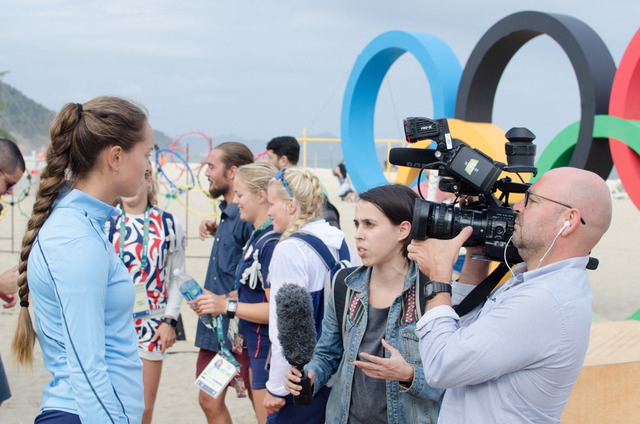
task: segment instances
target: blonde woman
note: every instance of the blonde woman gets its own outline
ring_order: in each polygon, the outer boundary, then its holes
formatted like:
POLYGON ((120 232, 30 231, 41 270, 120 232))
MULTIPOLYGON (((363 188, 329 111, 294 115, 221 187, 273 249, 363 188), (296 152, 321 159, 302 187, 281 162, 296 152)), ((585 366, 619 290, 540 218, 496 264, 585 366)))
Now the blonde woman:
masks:
POLYGON ((233 299, 207 291, 196 300, 192 302, 199 315, 208 314, 215 316, 227 313, 230 308, 230 303, 236 303, 231 307, 236 310, 234 314, 239 320, 239 331, 248 350, 250 362, 250 381, 252 393, 252 399, 258 422, 262 424, 266 422, 266 410, 263 403, 266 392, 266 382, 268 378, 267 362, 271 344, 269 338, 269 310, 270 286, 268 278, 269 266, 274 249, 280 237, 275 231, 268 213, 267 191, 269 183, 278 170, 269 163, 259 162, 238 167, 234 181, 234 196, 233 203, 237 205, 242 220, 253 223, 255 229, 244 248, 236 272, 237 299, 233 299))
POLYGON ((64 105, 53 121, 50 132, 51 142, 47 152, 47 165, 42 172, 38 191, 21 252, 18 279, 21 311, 14 342, 14 355, 20 364, 30 366, 32 359, 32 351, 37 333, 45 366, 54 379, 43 389, 42 413, 36 418, 35 423, 108 423, 141 422, 144 404, 143 400, 142 365, 137 352, 138 341, 131 317, 134 302, 135 290, 127 270, 107 239, 103 229, 108 218, 120 212, 110 205, 119 197, 135 195, 144 181, 144 173, 150 170, 149 156, 153 149, 154 136, 144 111, 129 101, 114 97, 99 97, 84 104, 69 103, 64 105), (34 306, 35 334, 29 315, 29 293, 34 306))
MULTIPOLYGON (((330 225, 320 217, 325 197, 321 186, 317 177, 307 170, 296 168, 282 168, 271 181, 268 190, 269 212, 275 231, 284 233, 274 251, 270 267, 271 296, 274 300, 278 290, 285 283, 294 283, 305 287, 313 299, 317 333, 321 334, 321 323, 324 310, 324 289, 326 277, 329 271, 315 249, 294 235, 304 233, 312 235, 328 248, 337 261, 340 249, 346 247, 342 231, 330 225)), ((284 386, 284 378, 289 366, 284 358, 278 339, 275 305, 272 301, 269 312, 269 333, 272 345, 272 353, 265 406, 270 413, 267 422, 280 423, 300 422, 311 423, 323 423, 328 391, 325 387, 315 396, 310 407, 297 408, 292 405, 292 397, 284 386)), ((349 251, 348 255, 352 264, 356 264, 355 257, 349 251)))
POLYGON ((144 399, 145 403, 142 424, 151 424, 153 412, 162 369, 163 360, 167 358, 166 350, 174 344, 176 339, 175 329, 179 315, 182 298, 179 288, 180 281, 172 272, 176 269, 185 270, 185 235, 181 224, 173 215, 156 207, 156 189, 151 170, 145 174, 145 180, 135 196, 121 198, 119 206, 122 212, 119 216, 110 218, 105 226, 105 230, 118 255, 129 271, 136 289, 136 305, 133 312, 133 319, 138 338, 138 352, 143 363, 144 399))

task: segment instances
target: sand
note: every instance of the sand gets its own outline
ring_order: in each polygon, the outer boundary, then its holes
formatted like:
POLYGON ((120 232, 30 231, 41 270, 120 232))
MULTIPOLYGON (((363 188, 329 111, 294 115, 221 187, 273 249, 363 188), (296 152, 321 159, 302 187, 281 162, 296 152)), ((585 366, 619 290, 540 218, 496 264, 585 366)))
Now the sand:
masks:
MULTIPOLYGON (((637 277, 640 273, 640 248, 634 241, 640 234, 640 228, 637 224, 640 212, 628 198, 621 196, 613 200, 613 221, 610 228, 592 254, 600 260, 599 269, 590 272, 591 285, 594 293, 594 319, 624 320, 640 308, 640 285, 637 277)), ((197 350, 193 345, 197 317, 183 302, 182 311, 187 340, 177 342, 170 350, 169 358, 165 360, 154 415, 154 424, 201 423, 207 422, 198 404, 198 388, 194 385, 197 350)), ((0 334, 5 339, 0 345, 0 350, 12 389, 12 397, 0 407, 0 424, 32 423, 41 402, 41 390, 50 380, 50 374, 43 368, 39 346, 35 351, 34 365, 32 373, 16 369, 11 365, 10 344, 14 333, 19 309, 15 307, 10 309, 0 309, 0 334)), ((205 276, 212 239, 202 242, 197 237, 198 225, 203 218, 187 211, 176 201, 163 198, 158 205, 175 214, 185 226, 188 235, 187 256, 187 271, 201 284, 205 276)), ((9 209, 0 223, 0 269, 4 270, 17 263, 20 240, 25 228, 27 218, 21 215, 17 208, 9 209), (14 234, 13 247, 11 241, 12 225, 14 234)), ((347 242, 353 247, 353 218, 355 210, 355 203, 341 201, 336 197, 337 182, 328 169, 311 169, 320 177, 328 192, 331 200, 339 209, 341 216, 341 225, 346 234, 347 242)), ((237 399, 232 388, 228 393, 226 402, 230 410, 234 423, 245 424, 257 422, 250 402, 247 398, 237 399)), ((196 213, 206 213, 211 206, 209 200, 197 192, 189 196, 189 205, 196 213)), ((30 211, 34 195, 33 191, 20 205, 23 211, 30 211)))

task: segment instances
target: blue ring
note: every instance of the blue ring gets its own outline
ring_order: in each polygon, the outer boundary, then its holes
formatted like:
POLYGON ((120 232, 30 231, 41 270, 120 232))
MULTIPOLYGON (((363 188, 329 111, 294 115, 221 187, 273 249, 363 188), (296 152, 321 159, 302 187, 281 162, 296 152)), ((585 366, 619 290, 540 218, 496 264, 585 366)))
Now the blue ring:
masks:
POLYGON ((171 188, 174 189, 177 187, 169 178, 165 173, 161 164, 160 165, 159 157, 160 153, 166 152, 174 155, 184 163, 191 176, 192 180, 192 184, 190 185, 196 186, 194 175, 187 161, 175 151, 170 149, 157 149, 156 152, 156 161, 158 168, 158 170, 162 175, 169 183, 171 188))
POLYGON ((406 52, 411 53, 421 65, 429 81, 434 109, 434 117, 453 118, 458 86, 462 71, 461 65, 451 48, 439 38, 431 34, 399 31, 390 31, 380 35, 369 43, 358 57, 348 80, 343 101, 341 120, 341 132, 343 156, 348 166, 352 182, 359 193, 378 186, 388 184, 377 158, 373 131, 375 106, 378 93, 385 75, 396 60, 406 52))

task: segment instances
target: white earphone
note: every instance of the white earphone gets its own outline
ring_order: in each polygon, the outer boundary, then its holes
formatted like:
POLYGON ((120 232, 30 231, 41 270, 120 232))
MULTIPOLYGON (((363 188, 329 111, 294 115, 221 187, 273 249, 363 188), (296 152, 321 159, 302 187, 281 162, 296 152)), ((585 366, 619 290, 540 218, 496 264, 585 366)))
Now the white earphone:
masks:
POLYGON ((569 226, 570 226, 570 221, 568 220, 567 219, 564 223, 563 227, 561 228, 563 229, 569 226))

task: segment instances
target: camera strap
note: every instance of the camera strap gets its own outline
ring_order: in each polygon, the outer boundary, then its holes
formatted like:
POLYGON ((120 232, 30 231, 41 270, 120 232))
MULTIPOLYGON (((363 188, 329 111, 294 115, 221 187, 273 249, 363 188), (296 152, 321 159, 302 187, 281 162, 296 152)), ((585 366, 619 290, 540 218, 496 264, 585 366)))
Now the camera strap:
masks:
POLYGON ((474 309, 479 305, 484 303, 490 294, 504 276, 509 270, 506 264, 501 262, 496 269, 492 272, 467 295, 458 305, 454 306, 454 309, 460 317, 465 315, 474 309))

